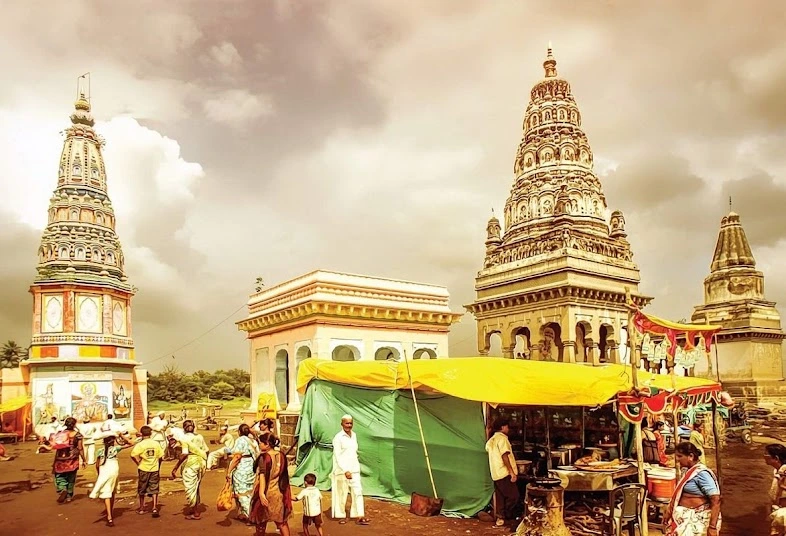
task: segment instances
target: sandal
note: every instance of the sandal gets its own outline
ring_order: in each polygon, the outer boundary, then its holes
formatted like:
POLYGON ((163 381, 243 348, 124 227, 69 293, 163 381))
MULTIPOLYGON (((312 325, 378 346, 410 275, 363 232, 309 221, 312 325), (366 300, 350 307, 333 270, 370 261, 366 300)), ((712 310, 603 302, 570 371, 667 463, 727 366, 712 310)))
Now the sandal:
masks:
POLYGON ((113 520, 111 519, 110 518, 107 522, 107 526, 109 527, 113 527, 115 526, 113 520))
POLYGON ((185 517, 186 520, 200 520, 202 519, 201 516, 187 515, 185 517))
POLYGON ((159 517, 159 513, 157 509, 153 509, 152 512, 152 516, 153 518, 157 518, 159 517))
POLYGON ((341 519, 340 521, 339 519, 339 524, 343 524, 342 525, 347 523, 347 520, 345 519, 341 519))
POLYGON ((364 518, 359 518, 356 523, 359 525, 369 525, 370 523, 370 521, 368 519, 364 518))
POLYGON ((143 509, 139 509, 135 512, 139 515, 143 515, 147 512, 143 509))

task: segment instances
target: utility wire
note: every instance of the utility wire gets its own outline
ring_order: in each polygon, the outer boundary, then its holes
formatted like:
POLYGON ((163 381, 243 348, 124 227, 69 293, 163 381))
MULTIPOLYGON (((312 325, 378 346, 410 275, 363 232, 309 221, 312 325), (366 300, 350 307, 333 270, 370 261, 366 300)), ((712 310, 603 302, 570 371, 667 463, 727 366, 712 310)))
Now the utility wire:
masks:
POLYGON ((193 343, 210 333, 231 318, 246 306, 248 304, 244 303, 228 316, 212 327, 203 333, 174 350, 166 353, 150 361, 144 361, 142 365, 148 365, 171 355, 174 360, 175 353, 189 346, 193 343))

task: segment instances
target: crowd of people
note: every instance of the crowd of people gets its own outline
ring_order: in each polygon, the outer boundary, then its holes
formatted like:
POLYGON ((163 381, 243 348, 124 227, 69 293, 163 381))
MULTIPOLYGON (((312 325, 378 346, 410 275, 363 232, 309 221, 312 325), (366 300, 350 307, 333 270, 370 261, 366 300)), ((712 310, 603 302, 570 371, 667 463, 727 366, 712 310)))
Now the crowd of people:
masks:
MULTIPOLYGON (((71 416, 60 422, 55 419, 39 431, 39 453, 54 452, 53 471, 58 504, 72 501, 78 471, 94 464, 98 475, 88 497, 104 501, 107 526, 114 527, 113 511, 120 469, 118 455, 123 449, 131 449, 130 458, 137 466, 138 515, 150 512, 154 518, 159 517, 160 470, 167 454, 176 461, 170 476, 175 479, 179 470, 186 498, 185 520, 201 520, 201 482, 206 472, 216 468, 222 459, 227 461, 226 477, 236 504, 236 518, 256 528, 257 534, 265 534, 267 523, 274 523, 282 536, 290 535, 289 524, 295 501, 303 501, 303 529, 308 536, 312 525, 318 536, 322 536, 322 497, 316 486, 316 474, 305 474, 305 489, 293 497, 289 481, 287 454, 281 451, 275 420, 263 419, 251 425, 242 424, 237 427, 237 439, 231 432, 228 423, 221 427, 218 448, 211 452, 202 436, 196 432, 195 421, 186 419, 179 427, 170 424, 161 411, 154 416, 148 415, 148 423, 137 431, 127 429, 110 417, 102 423, 93 423, 88 419, 81 423, 71 416)), ((353 517, 360 526, 370 524, 365 515, 358 455, 358 444, 351 416, 345 415, 341 421, 341 430, 333 439, 334 455, 331 477, 333 495, 332 516, 341 523, 353 517), (351 498, 350 510, 346 512, 347 495, 351 498)))

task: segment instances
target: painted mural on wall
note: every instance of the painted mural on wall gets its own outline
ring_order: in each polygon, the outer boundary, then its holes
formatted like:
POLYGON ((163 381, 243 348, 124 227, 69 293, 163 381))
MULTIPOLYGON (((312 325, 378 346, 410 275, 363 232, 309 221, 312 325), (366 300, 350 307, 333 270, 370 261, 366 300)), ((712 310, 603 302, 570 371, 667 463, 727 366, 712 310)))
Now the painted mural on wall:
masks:
POLYGON ((33 419, 34 425, 49 423, 52 417, 56 417, 59 420, 64 418, 70 414, 70 393, 68 380, 54 380, 40 379, 33 382, 34 403, 33 412, 33 419))
POLYGON ((132 400, 132 382, 129 380, 113 380, 112 385, 112 404, 114 417, 117 419, 124 419, 131 418, 132 400))
POLYGON ((111 382, 105 381, 97 382, 71 382, 71 404, 72 408, 71 415, 80 422, 88 419, 93 422, 105 421, 109 413, 110 403, 110 399, 112 395, 112 387, 111 382))

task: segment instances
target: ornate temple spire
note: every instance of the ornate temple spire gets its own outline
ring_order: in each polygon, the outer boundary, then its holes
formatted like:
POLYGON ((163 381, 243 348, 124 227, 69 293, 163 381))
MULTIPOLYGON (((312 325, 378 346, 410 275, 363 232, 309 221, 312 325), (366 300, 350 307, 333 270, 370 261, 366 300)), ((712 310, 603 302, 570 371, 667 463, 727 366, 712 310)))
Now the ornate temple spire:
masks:
POLYGON ((711 271, 715 272, 735 267, 742 267, 755 268, 756 264, 754 257, 744 230, 741 224, 739 214, 731 212, 722 218, 721 225, 711 266, 711 271))
POLYGON ((551 42, 549 42, 547 50, 547 55, 546 59, 543 64, 545 71, 545 78, 552 78, 557 76, 556 61, 553 55, 551 42))
POLYGON ((42 283, 67 280, 96 284, 109 284, 125 290, 129 288, 124 271, 124 259, 121 246, 115 231, 115 214, 107 193, 106 172, 102 151, 104 141, 96 134, 90 104, 84 93, 80 92, 73 112, 70 117, 72 125, 65 130, 65 138, 60 160, 57 185, 50 200, 48 223, 42 235, 36 283, 42 283))
POLYGON ((625 235, 623 214, 614 211, 615 230, 610 229, 607 214, 608 209, 601 184, 593 170, 593 153, 586 135, 582 128, 581 113, 572 93, 569 82, 558 76, 552 48, 550 43, 544 63, 545 76, 532 87, 523 122, 523 132, 514 163, 514 182, 505 205, 504 220, 504 234, 500 248, 487 251, 486 265, 492 266, 569 249, 601 255, 611 260, 624 263, 632 260, 630 246, 625 235))

